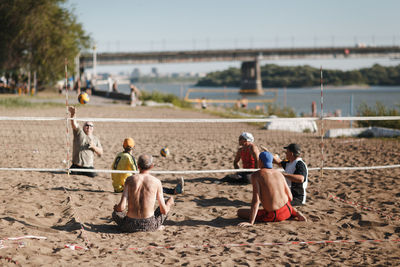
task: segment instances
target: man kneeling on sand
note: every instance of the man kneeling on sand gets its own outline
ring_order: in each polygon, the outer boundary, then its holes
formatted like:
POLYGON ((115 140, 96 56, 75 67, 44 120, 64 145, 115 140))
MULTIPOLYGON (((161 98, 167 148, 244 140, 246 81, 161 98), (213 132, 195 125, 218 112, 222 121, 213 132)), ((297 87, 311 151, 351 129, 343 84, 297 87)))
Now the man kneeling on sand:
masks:
POLYGON ((126 179, 122 196, 119 204, 114 206, 114 212, 112 213, 112 217, 119 227, 122 232, 154 231, 162 228, 167 215, 174 203, 173 197, 169 198, 165 203, 164 198, 162 185, 160 180, 149 174, 150 169, 153 168, 153 157, 150 155, 141 155, 138 160, 139 174, 131 176, 126 179), (155 200, 157 199, 159 206, 154 212, 155 200), (128 211, 126 214, 123 212, 128 204, 128 211))
POLYGON ((260 170, 252 174, 251 179, 253 190, 253 194, 251 206, 251 209, 239 209, 237 213, 238 217, 245 219, 249 219, 249 222, 243 222, 238 225, 241 226, 247 226, 252 225, 256 222, 275 222, 287 220, 292 217, 299 221, 306 221, 306 218, 292 207, 290 203, 293 197, 282 173, 277 170, 272 169, 272 165, 273 157, 271 153, 264 151, 259 154, 259 162, 260 170), (259 209, 260 201, 264 209, 259 209))

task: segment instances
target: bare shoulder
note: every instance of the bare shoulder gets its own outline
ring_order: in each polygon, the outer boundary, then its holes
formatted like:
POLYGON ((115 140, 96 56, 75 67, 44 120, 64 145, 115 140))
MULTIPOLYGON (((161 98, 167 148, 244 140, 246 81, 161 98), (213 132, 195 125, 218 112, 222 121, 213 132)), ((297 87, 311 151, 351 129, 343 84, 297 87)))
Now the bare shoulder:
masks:
POLYGON ((161 181, 157 178, 149 174, 148 174, 144 176, 144 178, 146 182, 151 184, 158 185, 160 184, 161 186, 161 181))
POLYGON ((260 174, 260 176, 267 177, 277 177, 282 176, 283 178, 283 176, 280 171, 279 171, 275 169, 271 169, 263 168, 259 170, 260 174))
POLYGON ((133 176, 130 176, 126 178, 125 183, 132 183, 133 179, 133 176))
POLYGON ((251 178, 257 179, 259 177, 263 175, 264 171, 264 169, 261 169, 251 174, 251 178))
POLYGON ((280 176, 284 177, 282 173, 280 173, 282 172, 276 169, 266 169, 266 172, 269 176, 280 177, 280 176))
POLYGON ((133 185, 134 181, 134 177, 132 176, 130 176, 126 178, 125 183, 126 186, 130 186, 133 185))
POLYGON ((140 180, 140 176, 137 174, 133 175, 132 175, 128 177, 127 178, 125 182, 125 183, 132 184, 140 180))
POLYGON ((161 185, 162 183, 160 182, 162 181, 157 178, 153 176, 152 177, 152 178, 155 184, 156 182, 157 185, 161 185))
POLYGON ((253 149, 257 149, 258 151, 258 148, 256 144, 252 143, 250 143, 249 146, 253 149))

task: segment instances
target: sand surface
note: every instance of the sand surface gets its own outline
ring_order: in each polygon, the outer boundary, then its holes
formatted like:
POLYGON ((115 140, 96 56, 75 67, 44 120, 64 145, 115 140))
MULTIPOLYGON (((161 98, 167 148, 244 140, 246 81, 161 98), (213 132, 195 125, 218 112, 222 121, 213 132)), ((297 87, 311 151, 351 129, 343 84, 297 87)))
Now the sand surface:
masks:
MULTIPOLYGON (((119 201, 120 195, 113 192, 109 173, 102 173, 94 179, 83 176, 68 175, 60 173, 29 171, 0 171, 0 199, 1 265, 12 266, 16 263, 26 266, 159 266, 163 265, 196 266, 316 265, 400 265, 400 181, 400 167, 391 169, 331 171, 310 171, 307 204, 299 208, 310 221, 306 222, 287 221, 279 223, 259 224, 246 228, 238 227, 237 209, 250 206, 252 186, 217 183, 227 173, 197 174, 184 174, 186 194, 177 197, 176 204, 167 221, 165 230, 151 233, 120 233, 111 219, 112 207, 119 201), (6 238, 26 236, 44 236, 46 240, 26 239, 15 241, 6 238), (339 241, 335 243, 298 244, 299 241, 339 241), (89 250, 64 248, 68 243, 88 248, 89 250), (362 240, 378 240, 366 243, 362 240)), ((282 147, 292 142, 300 143, 304 149, 303 158, 311 169, 322 165, 320 145, 321 141, 317 134, 268 131, 254 124, 133 123, 95 122, 95 134, 99 136, 104 149, 103 157, 94 159, 96 169, 109 169, 117 152, 121 151, 123 138, 130 136, 137 142, 135 157, 147 152, 156 156, 155 170, 208 170, 231 169, 239 134, 243 131, 253 132, 257 143, 284 157, 282 147), (166 158, 159 157, 160 149, 167 144, 172 154, 166 158)), ((67 134, 65 121, 0 121, 1 148, 0 168, 65 168, 65 159, 69 156, 65 145, 72 142, 71 128, 67 134)), ((389 139, 367 139, 343 138, 324 141, 324 166, 376 166, 399 164, 400 154, 400 141, 389 139)), ((174 108, 146 107, 133 107, 94 99, 91 105, 78 107, 78 117, 106 118, 217 118, 208 114, 174 108)), ((0 108, 1 116, 65 117, 65 107, 41 108, 0 108)), ((166 187, 174 187, 179 175, 164 174, 158 176, 166 187)), ((328 125, 325 127, 339 127, 342 125, 328 125)))

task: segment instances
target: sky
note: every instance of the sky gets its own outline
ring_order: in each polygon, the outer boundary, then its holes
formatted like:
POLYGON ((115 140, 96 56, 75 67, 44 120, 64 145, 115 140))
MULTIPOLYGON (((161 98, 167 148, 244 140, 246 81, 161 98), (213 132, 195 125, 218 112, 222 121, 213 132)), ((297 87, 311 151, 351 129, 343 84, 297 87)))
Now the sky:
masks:
MULTIPOLYGON (((261 0, 204 0, 198 1, 184 0, 113 0, 68 0, 65 6, 72 9, 78 20, 96 43, 97 52, 127 52, 219 49, 271 47, 272 48, 295 47, 338 46, 362 44, 371 45, 400 45, 400 17, 398 13, 400 9, 400 0, 333 0, 283 0, 279 1, 261 0)), ((128 66, 99 66, 98 71, 114 72, 128 70, 138 67, 144 72, 149 72, 152 67, 156 67, 162 72, 204 72, 224 69, 230 66, 239 67, 241 62, 226 62, 222 63, 170 64, 128 66)), ((301 65, 324 66, 328 68, 351 69, 370 66, 375 63, 386 65, 398 65, 400 61, 383 59, 335 60, 296 60, 261 62, 285 65, 301 65)))

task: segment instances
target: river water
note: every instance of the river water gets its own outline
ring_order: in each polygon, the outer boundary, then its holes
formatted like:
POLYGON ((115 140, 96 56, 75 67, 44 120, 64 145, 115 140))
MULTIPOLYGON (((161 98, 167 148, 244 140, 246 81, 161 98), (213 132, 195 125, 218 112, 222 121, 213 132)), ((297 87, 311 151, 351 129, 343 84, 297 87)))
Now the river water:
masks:
MULTIPOLYGON (((370 106, 375 106, 377 101, 389 108, 396 107, 400 109, 400 86, 373 86, 366 88, 359 88, 352 86, 351 89, 336 88, 324 89, 323 94, 323 106, 325 114, 333 113, 337 110, 341 110, 342 116, 349 116, 357 114, 357 109, 363 102, 370 106)), ((136 83, 135 85, 141 90, 149 92, 157 91, 166 94, 172 93, 179 97, 184 98, 188 91, 188 89, 207 90, 207 92, 191 92, 188 98, 225 99, 237 100, 243 97, 238 93, 239 88, 232 88, 227 87, 226 89, 235 89, 235 92, 220 92, 222 93, 209 92, 210 89, 223 91, 221 87, 196 87, 192 84, 143 83, 136 83)), ((286 106, 293 108, 298 115, 311 113, 311 104, 315 100, 319 113, 320 109, 321 92, 320 88, 291 88, 289 89, 277 88, 277 95, 275 104, 281 107, 286 106)), ((261 96, 256 96, 246 95, 246 99, 266 99, 274 97, 273 93, 268 92, 261 96)), ((119 84, 118 88, 120 92, 129 94, 130 90, 128 84, 119 84)), ((267 105, 264 103, 250 103, 248 108, 253 108, 257 105, 267 105)), ((100 90, 106 90, 107 84, 98 86, 100 90)), ((231 106, 234 104, 221 104, 220 105, 231 106)))

